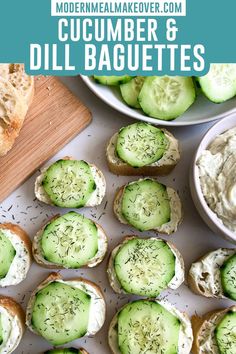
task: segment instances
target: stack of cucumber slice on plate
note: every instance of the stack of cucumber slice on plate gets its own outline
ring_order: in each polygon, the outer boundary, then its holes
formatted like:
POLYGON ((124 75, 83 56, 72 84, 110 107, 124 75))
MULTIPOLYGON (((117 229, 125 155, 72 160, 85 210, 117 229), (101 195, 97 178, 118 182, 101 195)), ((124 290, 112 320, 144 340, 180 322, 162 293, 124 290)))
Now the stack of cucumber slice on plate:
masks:
POLYGON ((232 98, 236 95, 236 64, 212 64, 209 71, 205 76, 196 78, 190 77, 168 76, 153 76, 147 77, 139 76, 135 77, 127 76, 114 76, 110 77, 102 76, 93 76, 96 82, 104 85, 115 86, 119 86, 122 98, 127 105, 133 108, 142 109, 145 115, 166 121, 175 119, 187 111, 197 98, 198 91, 196 86, 198 86, 204 95, 211 101, 215 103, 221 103, 232 98))

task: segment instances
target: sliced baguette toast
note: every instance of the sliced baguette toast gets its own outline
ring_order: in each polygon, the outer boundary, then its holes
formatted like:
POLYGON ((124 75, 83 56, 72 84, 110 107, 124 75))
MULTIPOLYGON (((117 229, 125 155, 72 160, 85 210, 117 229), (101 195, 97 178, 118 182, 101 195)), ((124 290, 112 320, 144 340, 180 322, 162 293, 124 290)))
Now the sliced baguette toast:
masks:
POLYGON ((15 328, 12 328, 9 337, 6 337, 1 344, 1 353, 12 353, 18 346, 24 333, 25 329, 25 314, 23 310, 19 304, 14 300, 10 297, 2 296, 0 296, 0 307, 4 308, 5 310, 9 315, 12 319, 12 323, 10 322, 9 324, 15 323, 13 324, 15 328), (12 336, 11 333, 15 335, 12 336))
MULTIPOLYGON (((34 237, 32 244, 32 250, 33 256, 37 264, 45 268, 52 269, 68 269, 64 266, 62 266, 55 263, 50 262, 43 257, 42 250, 40 244, 41 238, 44 230, 50 223, 50 222, 54 221, 60 217, 62 215, 58 214, 53 217, 44 225, 41 228, 36 234, 34 237)), ((99 256, 93 258, 92 260, 82 267, 80 268, 86 268, 95 267, 102 262, 106 254, 108 245, 108 239, 106 234, 102 227, 99 224, 95 223, 96 226, 100 234, 101 239, 103 242, 104 251, 98 255, 99 256)))
POLYGON ((109 169, 114 174, 127 176, 130 175, 137 176, 141 175, 146 176, 163 176, 169 174, 175 167, 180 159, 180 150, 178 140, 167 130, 162 128, 161 130, 165 133, 166 137, 169 139, 170 145, 168 149, 160 160, 153 164, 137 168, 135 168, 125 162, 119 158, 116 152, 116 144, 118 133, 114 134, 110 140, 107 145, 106 152, 107 161, 109 169))
POLYGON ((12 285, 16 285, 23 281, 26 277, 28 272, 31 265, 32 259, 31 241, 29 237, 25 231, 19 226, 11 223, 0 224, 0 231, 7 231, 9 236, 8 237, 12 244, 15 249, 15 255, 11 265, 6 276, 0 279, 0 287, 3 287, 12 285))
MULTIPOLYGON (((173 188, 167 187, 167 192, 170 200, 171 216, 171 220, 165 224, 162 225, 152 230, 153 232, 169 235, 172 233, 176 232, 179 225, 182 222, 183 218, 183 210, 182 206, 181 201, 178 194, 173 188)), ((119 221, 123 224, 129 224, 126 220, 122 214, 121 209, 122 199, 124 190, 127 185, 125 185, 118 189, 118 190, 115 196, 114 202, 113 205, 113 209, 114 213, 119 221)))
MULTIPOLYGON (((202 349, 200 348, 202 347, 201 342, 201 337, 205 335, 206 329, 210 323, 211 326, 218 318, 220 322, 220 319, 229 311, 236 311, 236 306, 232 306, 232 307, 224 309, 212 311, 207 313, 202 316, 195 315, 191 318, 193 333, 194 338, 192 348, 192 354, 198 354, 203 353, 202 349)), ((214 331, 215 328, 211 329, 214 331)), ((215 353, 215 351, 213 352, 211 353, 215 353)))

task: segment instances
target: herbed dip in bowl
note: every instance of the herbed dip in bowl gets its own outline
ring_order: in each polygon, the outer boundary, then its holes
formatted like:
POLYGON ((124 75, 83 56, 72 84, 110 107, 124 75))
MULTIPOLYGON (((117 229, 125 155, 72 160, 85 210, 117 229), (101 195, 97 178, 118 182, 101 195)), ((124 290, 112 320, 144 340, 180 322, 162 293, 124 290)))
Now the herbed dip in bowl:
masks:
POLYGON ((190 184, 192 197, 196 207, 202 217, 209 227, 216 233, 220 234, 225 238, 236 244, 236 113, 223 119, 212 127, 203 138, 195 155, 190 175, 190 184))

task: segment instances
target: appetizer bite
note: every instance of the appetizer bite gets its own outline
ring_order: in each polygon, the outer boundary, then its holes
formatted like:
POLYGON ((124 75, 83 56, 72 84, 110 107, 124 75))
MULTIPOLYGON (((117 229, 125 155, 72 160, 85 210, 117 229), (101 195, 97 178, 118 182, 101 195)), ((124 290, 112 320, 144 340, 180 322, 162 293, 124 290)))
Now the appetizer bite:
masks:
POLYGON ((109 169, 113 173, 120 175, 165 175, 171 172, 178 162, 180 158, 179 143, 170 132, 162 128, 158 128, 147 123, 142 122, 138 122, 125 127, 121 128, 118 133, 114 134, 107 145, 106 153, 109 169))
POLYGON ((25 315, 20 305, 13 300, 12 298, 8 297, 0 296, 0 353, 4 353, 9 354, 13 352, 18 346, 25 330, 25 315))
POLYGON ((191 323, 187 315, 181 312, 168 302, 164 301, 158 301, 154 299, 152 300, 137 300, 126 305, 120 309, 113 319, 110 325, 108 339, 111 350, 113 354, 140 354, 147 353, 151 354, 164 353, 170 353, 189 354, 191 349, 193 339, 191 323))
POLYGON ((53 218, 42 228, 36 234, 33 241, 33 256, 38 264, 48 268, 67 268, 76 269, 84 266, 93 267, 99 264, 103 259, 107 251, 107 237, 102 227, 84 216, 73 211, 61 216, 59 214, 53 218))
POLYGON ((31 242, 28 236, 24 230, 20 226, 9 223, 4 224, 0 224, 0 286, 2 287, 19 284, 21 282, 25 279, 30 267, 31 263, 31 242))
POLYGON ((89 354, 85 349, 81 348, 77 349, 77 348, 72 347, 70 348, 61 348, 49 350, 43 353, 46 354, 89 354))
POLYGON ((228 298, 236 301, 236 283, 235 279, 236 269, 236 250, 234 249, 221 248, 207 254, 192 264, 189 271, 188 282, 191 289, 195 293, 206 297, 213 298, 228 298))
POLYGON ((110 284, 113 289, 116 293, 120 293, 131 294, 150 297, 156 297, 164 290, 168 288, 176 289, 184 282, 184 262, 182 256, 172 243, 156 238, 150 238, 144 239, 137 236, 129 236, 111 252, 107 271, 110 284))
POLYGON ((31 331, 41 336, 53 345, 57 346, 65 344, 84 336, 93 336, 100 330, 104 323, 105 319, 105 302, 100 289, 97 285, 83 278, 76 278, 69 280, 63 280, 59 273, 52 273, 47 279, 40 284, 32 294, 27 307, 26 319, 26 323, 31 331))
POLYGON ((47 168, 43 169, 41 175, 36 179, 35 186, 35 194, 37 199, 47 204, 65 208, 76 208, 97 206, 101 203, 105 194, 106 186, 105 178, 102 173, 97 167, 82 160, 75 160, 66 157, 66 158, 57 161, 47 168))
POLYGON ((194 339, 192 350, 192 354, 204 354, 208 353, 217 354, 235 354, 236 342, 235 330, 236 326, 236 306, 233 306, 224 310, 219 310, 212 312, 208 313, 201 317, 193 316, 192 320, 194 339))
POLYGON ((182 220, 182 207, 180 199, 177 192, 172 188, 166 186, 153 179, 145 178, 137 181, 131 182, 120 188, 114 200, 114 212, 118 219, 123 224, 128 224, 141 231, 145 231, 152 230, 158 233, 170 234, 176 231, 178 226, 182 220))

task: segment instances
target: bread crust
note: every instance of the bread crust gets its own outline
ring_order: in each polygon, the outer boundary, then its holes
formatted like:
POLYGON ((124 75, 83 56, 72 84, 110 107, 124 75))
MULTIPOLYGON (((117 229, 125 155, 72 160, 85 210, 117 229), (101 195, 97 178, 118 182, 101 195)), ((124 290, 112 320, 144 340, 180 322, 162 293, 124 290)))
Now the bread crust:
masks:
POLYGON ((194 338, 192 348, 192 354, 199 354, 200 352, 200 338, 203 328, 204 324, 210 320, 210 319, 216 315, 220 315, 226 313, 231 310, 232 310, 236 311, 236 306, 232 306, 232 307, 224 309, 220 309, 212 311, 209 312, 201 316, 196 315, 192 316, 191 320, 194 338))
POLYGON ((90 354, 83 348, 79 348, 79 349, 81 352, 81 354, 90 354))
MULTIPOLYGON (((115 195, 115 196, 113 204, 113 210, 114 214, 121 223, 123 223, 120 218, 120 216, 116 209, 116 207, 119 203, 119 201, 122 197, 122 195, 126 186, 127 185, 124 185, 118 189, 115 195)), ((152 231, 158 234, 160 233, 166 235, 167 235, 171 234, 164 230, 161 231, 153 229, 154 230, 149 230, 147 231, 152 231)), ((178 225, 182 222, 183 216, 183 209, 181 205, 181 216, 178 225)), ((128 221, 127 224, 128 225, 129 225, 128 221)), ((131 224, 130 226, 132 226, 131 224)))
MULTIPOLYGON (((61 280, 63 279, 60 273, 56 272, 53 272, 49 274, 47 278, 40 283, 32 293, 29 300, 26 310, 26 324, 30 330, 36 334, 39 334, 34 330, 31 325, 31 318, 32 316, 31 311, 34 304, 34 300, 36 293, 45 287, 49 284, 54 281, 61 280)), ((93 282, 89 280, 82 277, 73 277, 75 278, 70 278, 65 280, 66 282, 75 281, 81 281, 93 287, 103 300, 106 304, 104 296, 99 286, 93 282)), ((96 333, 100 331, 103 326, 101 326, 101 328, 96 333)), ((105 312, 104 317, 106 314, 105 312)))
POLYGON ((31 261, 32 259, 32 250, 31 241, 27 233, 19 226, 15 224, 9 223, 2 223, 4 224, 0 224, 0 229, 6 230, 10 230, 10 231, 18 236, 23 242, 28 251, 31 261))
POLYGON ((12 316, 17 318, 20 331, 20 334, 15 343, 12 343, 12 347, 13 351, 17 348, 21 340, 26 328, 25 323, 25 314, 22 308, 13 298, 6 296, 4 296, 0 295, 0 307, 4 307, 8 313, 10 313, 12 316))
MULTIPOLYGON (((168 164, 164 164, 160 166, 150 166, 152 165, 135 168, 124 162, 122 165, 118 165, 115 163, 113 163, 109 157, 109 153, 108 149, 111 144, 111 142, 114 138, 114 134, 107 145, 106 152, 107 161, 109 170, 114 174, 118 175, 129 176, 164 176, 169 174, 175 167, 179 161, 180 159, 180 150, 179 145, 178 143, 178 148, 179 158, 174 161, 174 160, 170 161, 173 163, 168 164)), ((160 129, 168 136, 173 139, 177 140, 170 132, 163 128, 160 129)))
MULTIPOLYGON (((46 263, 37 257, 37 249, 36 249, 34 241, 33 240, 32 247, 32 251, 33 257, 36 263, 40 266, 44 268, 51 269, 57 269, 59 270, 64 269, 68 269, 68 268, 55 264, 51 264, 51 265, 46 263)), ((80 268, 80 269, 93 268, 99 265, 104 259, 106 255, 107 251, 107 248, 106 251, 103 257, 99 259, 95 265, 91 267, 89 267, 89 263, 81 267, 80 268)), ((108 238, 104 230, 100 225, 93 221, 98 229, 102 232, 106 240, 106 244, 108 248, 108 238)), ((43 225, 43 227, 39 230, 42 230, 51 222, 55 220, 61 216, 62 215, 58 214, 49 219, 49 221, 43 225)))
POLYGON ((23 333, 25 329, 25 314, 22 308, 15 300, 10 297, 0 295, 0 306, 4 307, 12 316, 16 316, 19 320, 22 330, 23 333))

